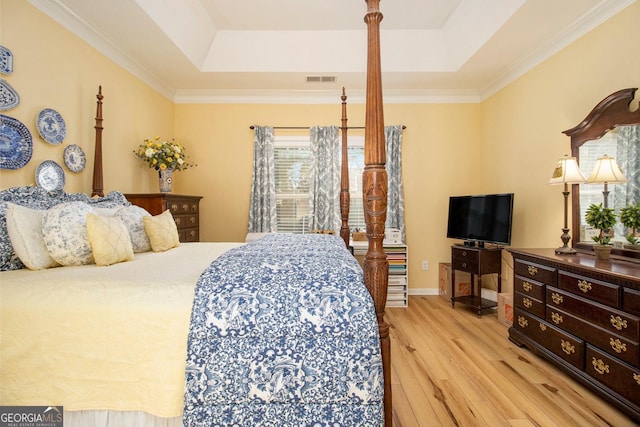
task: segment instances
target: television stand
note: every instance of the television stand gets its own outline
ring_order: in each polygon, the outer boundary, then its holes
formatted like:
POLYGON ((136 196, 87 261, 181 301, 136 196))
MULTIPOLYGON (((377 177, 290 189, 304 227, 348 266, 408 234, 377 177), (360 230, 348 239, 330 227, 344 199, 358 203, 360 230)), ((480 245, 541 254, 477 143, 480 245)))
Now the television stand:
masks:
POLYGON ((502 248, 471 247, 456 245, 452 246, 451 271, 451 303, 454 308, 456 302, 473 307, 477 310, 478 316, 481 316, 483 310, 490 308, 497 307, 497 302, 482 298, 482 276, 486 274, 497 274, 498 279, 497 284, 497 293, 501 292, 501 258, 502 248), (465 296, 455 296, 455 270, 467 272, 471 274, 471 283, 472 291, 471 295, 465 296))

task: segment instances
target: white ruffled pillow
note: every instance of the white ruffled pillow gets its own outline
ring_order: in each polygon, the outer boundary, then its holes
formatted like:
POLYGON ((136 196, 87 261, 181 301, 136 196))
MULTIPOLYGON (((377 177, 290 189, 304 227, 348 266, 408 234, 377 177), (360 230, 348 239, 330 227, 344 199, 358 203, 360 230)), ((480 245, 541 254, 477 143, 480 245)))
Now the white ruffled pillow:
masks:
POLYGON ((92 249, 92 253, 96 264, 102 266, 106 266, 125 261, 133 260, 134 256, 132 245, 128 231, 121 219, 115 216, 106 216, 89 213, 86 218, 89 241, 92 249))
POLYGON ((134 253, 146 252, 151 250, 151 245, 143 224, 143 217, 151 216, 149 212, 143 208, 135 205, 131 205, 119 209, 115 214, 116 217, 121 219, 128 231, 131 241, 134 253))
POLYGON ((7 231, 14 251, 26 267, 32 270, 39 270, 57 266, 59 265, 50 255, 47 249, 42 232, 42 221, 46 211, 33 209, 11 203, 7 203, 7 210, 6 217, 7 231))
POLYGON ((83 202, 67 202, 55 206, 49 209, 44 215, 42 223, 42 233, 48 252, 55 261, 64 266, 92 264, 94 260, 88 236, 86 222, 87 213, 95 213, 94 208, 83 202))

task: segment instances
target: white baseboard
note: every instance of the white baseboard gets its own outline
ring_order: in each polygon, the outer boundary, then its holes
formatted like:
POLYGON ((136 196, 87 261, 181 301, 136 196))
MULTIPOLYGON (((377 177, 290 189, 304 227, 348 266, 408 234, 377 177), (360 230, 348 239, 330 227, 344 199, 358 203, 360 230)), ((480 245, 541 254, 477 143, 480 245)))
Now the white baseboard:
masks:
MULTIPOLYGON (((432 288, 409 288, 408 292, 410 296, 422 296, 439 295, 439 290, 432 288)), ((482 291, 482 298, 497 302, 497 291, 483 288, 482 291)))
POLYGON ((409 288, 408 292, 409 296, 414 295, 418 296, 435 295, 439 295, 439 291, 438 289, 430 288, 409 288))

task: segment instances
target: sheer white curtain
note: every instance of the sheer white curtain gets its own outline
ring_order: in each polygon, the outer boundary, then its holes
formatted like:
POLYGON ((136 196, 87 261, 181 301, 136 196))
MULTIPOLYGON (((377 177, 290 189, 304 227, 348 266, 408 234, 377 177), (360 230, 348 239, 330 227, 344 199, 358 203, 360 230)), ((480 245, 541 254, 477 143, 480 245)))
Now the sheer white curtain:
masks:
POLYGON ((248 232, 273 232, 277 230, 276 191, 275 180, 274 132, 273 127, 265 126, 255 126, 254 133, 254 150, 252 183, 250 201, 248 232))
POLYGON ((310 129, 310 146, 311 156, 310 179, 310 211, 313 215, 312 220, 312 229, 321 230, 339 230, 341 223, 339 198, 340 190, 340 167, 341 153, 338 126, 324 127, 315 126, 310 129))

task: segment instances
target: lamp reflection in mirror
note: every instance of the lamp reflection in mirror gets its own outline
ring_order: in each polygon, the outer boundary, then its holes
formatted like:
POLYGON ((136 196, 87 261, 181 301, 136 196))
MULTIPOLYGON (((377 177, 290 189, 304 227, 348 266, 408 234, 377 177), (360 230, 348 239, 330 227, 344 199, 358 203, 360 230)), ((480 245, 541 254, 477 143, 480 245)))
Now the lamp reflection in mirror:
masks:
POLYGON ((588 179, 588 183, 604 183, 603 196, 604 201, 603 205, 606 209, 608 206, 608 199, 609 193, 608 188, 608 184, 626 183, 627 179, 621 170, 615 159, 605 154, 603 156, 597 159, 593 170, 588 179))
POLYGON ((569 233, 568 222, 568 210, 569 184, 576 184, 588 182, 579 168, 576 158, 566 155, 559 160, 551 178, 548 183, 551 185, 564 184, 563 197, 564 195, 564 226, 562 229, 563 233, 561 237, 563 245, 555 250, 555 254, 569 255, 576 254, 576 250, 567 245, 571 238, 569 233))

